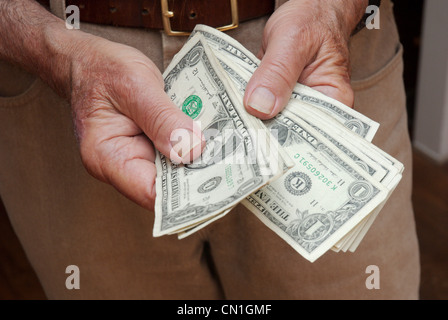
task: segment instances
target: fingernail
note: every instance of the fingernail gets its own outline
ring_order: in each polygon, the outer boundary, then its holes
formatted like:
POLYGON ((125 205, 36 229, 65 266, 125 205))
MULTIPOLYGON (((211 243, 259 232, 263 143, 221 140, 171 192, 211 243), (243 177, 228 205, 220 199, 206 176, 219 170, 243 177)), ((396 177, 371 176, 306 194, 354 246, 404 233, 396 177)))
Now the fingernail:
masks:
POLYGON ((266 88, 262 87, 257 87, 252 93, 249 99, 248 104, 250 107, 264 114, 270 114, 272 111, 274 107, 276 99, 274 95, 271 91, 266 88))
POLYGON ((188 163, 199 154, 202 149, 202 138, 197 136, 196 134, 189 130, 185 129, 174 129, 171 135, 172 146, 171 155, 171 159, 177 162, 188 163))

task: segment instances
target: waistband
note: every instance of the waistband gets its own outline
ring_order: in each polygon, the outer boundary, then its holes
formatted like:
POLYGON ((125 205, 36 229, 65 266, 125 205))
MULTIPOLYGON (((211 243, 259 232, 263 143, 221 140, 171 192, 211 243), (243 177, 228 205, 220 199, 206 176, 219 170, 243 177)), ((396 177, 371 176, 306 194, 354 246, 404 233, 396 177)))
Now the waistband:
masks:
MULTIPOLYGON (((275 7, 275 0, 220 0, 214 1, 192 0, 71 0, 65 0, 66 6, 74 5, 79 8, 81 22, 112 26, 157 29, 163 30, 170 35, 185 35, 192 31, 196 24, 205 24, 223 30, 237 28, 239 23, 271 14, 275 7)), ((50 0, 38 0, 43 6, 49 6, 50 0)))

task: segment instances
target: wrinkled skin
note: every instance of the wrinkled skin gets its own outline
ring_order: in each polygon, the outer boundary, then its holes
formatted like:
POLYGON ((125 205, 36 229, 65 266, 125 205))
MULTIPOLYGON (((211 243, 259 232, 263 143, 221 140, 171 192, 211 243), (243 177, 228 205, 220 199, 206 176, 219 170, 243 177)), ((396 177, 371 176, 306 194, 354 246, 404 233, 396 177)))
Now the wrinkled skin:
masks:
POLYGON ((363 14, 367 1, 311 0, 296 0, 287 2, 274 12, 268 21, 264 31, 262 46, 258 56, 262 61, 260 66, 254 74, 246 89, 244 101, 248 111, 252 114, 262 119, 268 119, 274 116, 284 108, 287 103, 296 82, 300 82, 340 101, 349 106, 353 106, 354 95, 350 83, 348 40, 353 30, 363 14), (272 94, 274 102, 270 112, 260 112, 252 106, 252 95, 257 87, 267 88, 272 94))

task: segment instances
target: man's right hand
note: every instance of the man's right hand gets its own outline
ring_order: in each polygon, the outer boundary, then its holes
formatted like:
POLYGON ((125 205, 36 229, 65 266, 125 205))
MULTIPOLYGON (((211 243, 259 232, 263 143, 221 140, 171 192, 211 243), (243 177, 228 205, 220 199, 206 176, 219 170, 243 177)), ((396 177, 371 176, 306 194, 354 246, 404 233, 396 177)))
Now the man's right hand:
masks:
POLYGON ((57 92, 70 101, 82 160, 88 172, 101 181, 111 184, 123 194, 138 204, 150 210, 154 209, 156 168, 154 163, 155 157, 154 147, 176 163, 187 163, 199 156, 205 143, 200 128, 186 115, 176 107, 164 91, 164 82, 159 70, 146 56, 136 49, 76 30, 67 30, 63 21, 53 16, 32 0, 0 1, 0 58, 14 63, 39 76, 57 92))
POLYGON ((204 142, 200 128, 171 101, 164 91, 164 82, 158 69, 149 59, 136 49, 86 34, 71 59, 71 89, 69 95, 74 117, 75 128, 80 147, 81 157, 86 168, 93 176, 112 185, 129 198, 146 208, 153 209, 155 196, 155 179, 156 175, 154 147, 176 163, 188 163, 200 155, 204 142))

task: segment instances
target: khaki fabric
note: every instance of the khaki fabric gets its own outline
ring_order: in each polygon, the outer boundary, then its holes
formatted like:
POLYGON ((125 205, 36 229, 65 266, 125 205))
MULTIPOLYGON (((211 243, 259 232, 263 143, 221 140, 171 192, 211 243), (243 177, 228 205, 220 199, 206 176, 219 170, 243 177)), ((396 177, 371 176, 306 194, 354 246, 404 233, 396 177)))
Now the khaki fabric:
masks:
MULTIPOLYGON (((417 299, 420 279, 419 253, 411 200, 412 182, 411 148, 407 128, 406 104, 402 76, 402 51, 393 17, 393 5, 387 0, 381 6, 381 30, 363 30, 351 39, 350 48, 356 109, 381 124, 374 143, 405 164, 403 179, 355 253, 327 253, 314 263, 305 260, 243 207, 239 206, 226 216, 186 239, 179 240, 174 236, 152 237, 154 214, 135 205, 111 187, 98 181, 89 175, 82 165, 73 131, 70 107, 45 84, 15 67, 0 61, 0 194, 15 230, 47 294, 50 299, 370 299, 417 299), (65 269, 68 265, 77 265, 80 270, 80 290, 67 290, 65 269), (376 264, 380 271, 380 289, 366 289, 366 267, 376 264)), ((136 47, 151 58, 162 71, 186 38, 170 38, 158 31, 109 27, 83 24, 81 30, 118 42, 136 47)), ((257 54, 267 17, 245 23, 228 33, 257 54)), ((56 14, 63 15, 63 1, 54 0, 51 5, 56 14)))

